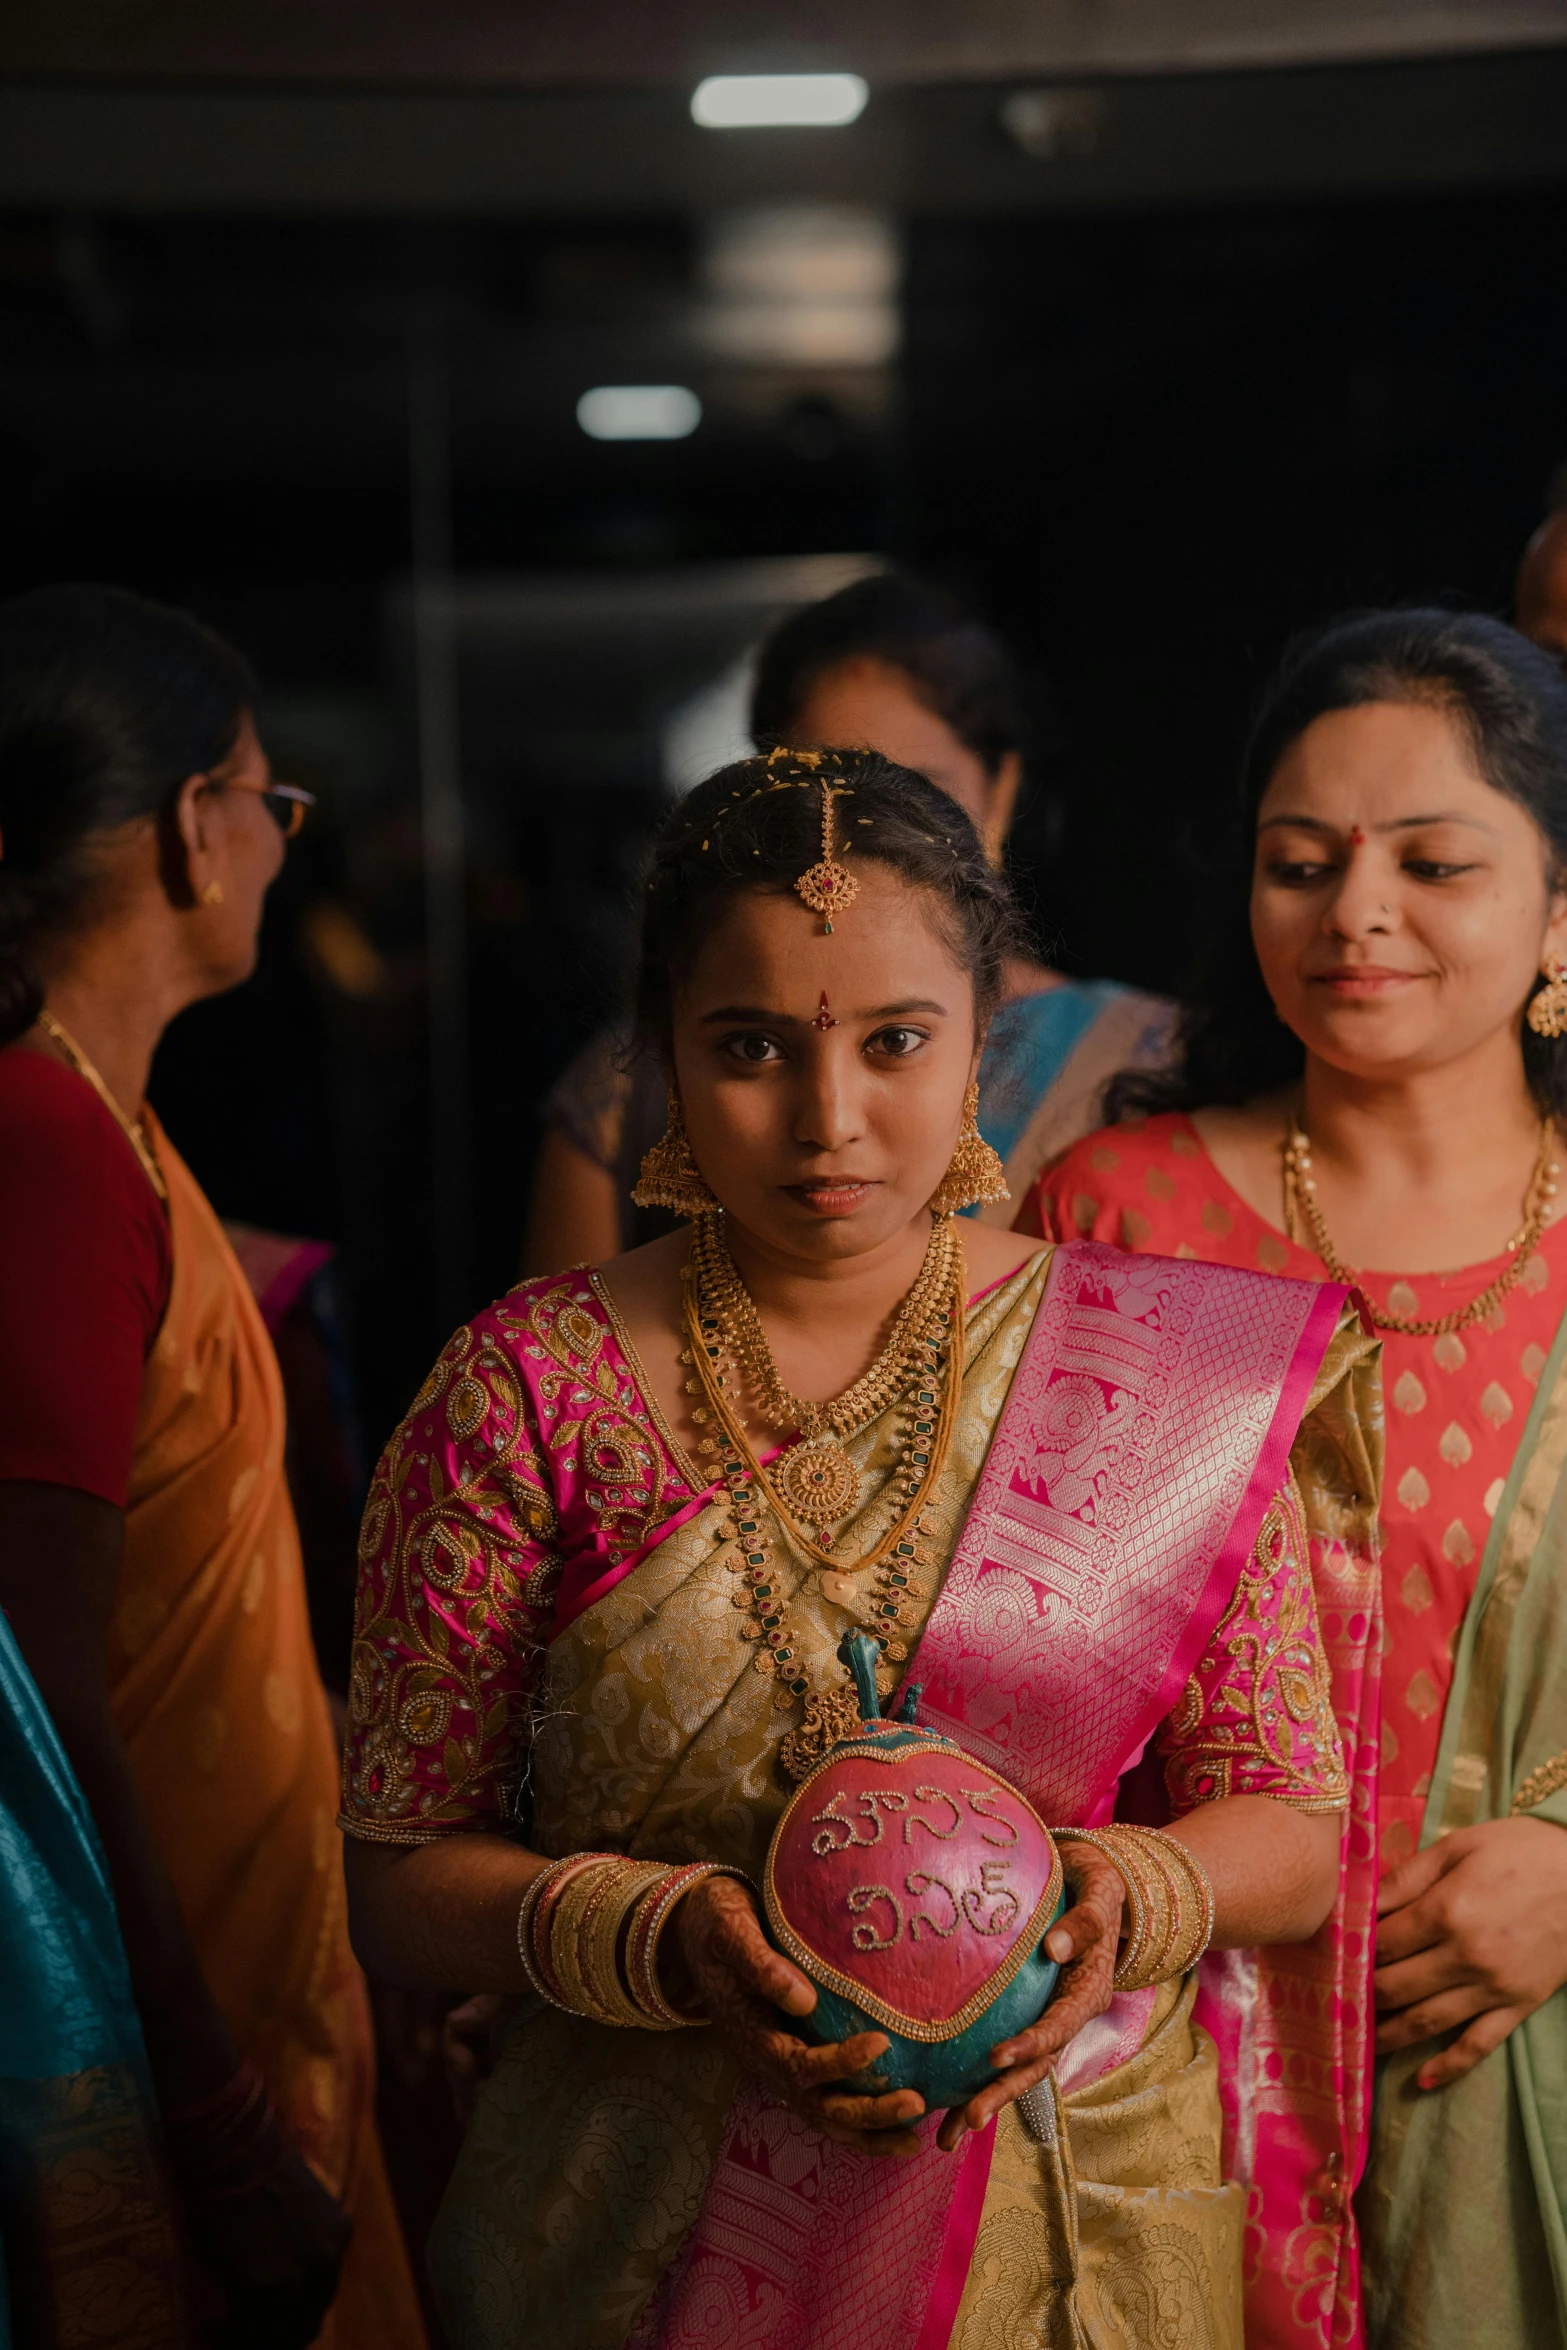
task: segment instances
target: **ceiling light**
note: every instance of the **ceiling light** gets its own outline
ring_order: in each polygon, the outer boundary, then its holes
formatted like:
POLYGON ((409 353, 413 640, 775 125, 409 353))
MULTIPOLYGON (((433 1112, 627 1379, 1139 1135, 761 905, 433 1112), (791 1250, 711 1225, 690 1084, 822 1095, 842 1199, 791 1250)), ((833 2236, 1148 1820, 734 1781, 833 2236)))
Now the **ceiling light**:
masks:
POLYGON ((577 400, 577 423, 588 436, 600 441, 671 440, 687 438, 702 420, 702 404, 694 392, 681 385, 605 385, 588 390, 577 400))
POLYGON ((716 129, 795 126, 839 127, 856 121, 868 99, 868 84, 855 73, 832 73, 716 76, 701 81, 691 100, 691 115, 699 126, 716 129))

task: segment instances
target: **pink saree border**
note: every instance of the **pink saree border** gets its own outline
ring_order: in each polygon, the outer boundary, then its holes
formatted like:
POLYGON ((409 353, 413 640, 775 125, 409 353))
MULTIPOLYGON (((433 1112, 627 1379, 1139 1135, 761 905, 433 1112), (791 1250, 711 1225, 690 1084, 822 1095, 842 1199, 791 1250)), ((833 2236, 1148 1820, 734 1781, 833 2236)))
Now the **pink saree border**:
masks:
MULTIPOLYGON (((1016 1779, 1050 1818, 1072 1821, 1111 1797, 1120 1769, 1170 1707, 1228 1599, 1285 1463, 1300 1411, 1337 1321, 1343 1292, 1194 1262, 1137 1258, 1086 1241, 1059 1248, 993 1438, 962 1538, 908 1675, 936 1689, 935 1723, 1016 1779), (1077 1634, 1065 1680, 1092 1681, 1094 1661, 1125 1660, 1141 1615, 1144 1670, 1110 1674, 1112 1709, 1035 1702, 1061 1659, 1063 1629, 1077 1634), (1159 1483, 1161 1428, 1166 1454, 1201 1454, 1184 1492, 1185 1524, 1166 1528, 1169 1480, 1159 1483), (1025 1623, 982 1588, 987 1569, 1001 1586, 1031 1565, 1036 1605, 1025 1623), (1075 1541, 1084 1571, 1062 1607, 1075 1541), (1112 1591, 1113 1569, 1132 1590, 1112 1591)), ((960 2156, 879 2163, 848 2155, 743 2083, 692 2231, 630 2337, 636 2350, 695 2350, 720 2338, 784 2350, 943 2350, 968 2276, 988 2182, 994 2131, 966 2139, 960 2156), (823 2197, 836 2202, 829 2230, 815 2224, 823 2197), (867 2266, 884 2288, 867 2302, 867 2266), (792 2177, 772 2149, 791 2149, 792 2177)))

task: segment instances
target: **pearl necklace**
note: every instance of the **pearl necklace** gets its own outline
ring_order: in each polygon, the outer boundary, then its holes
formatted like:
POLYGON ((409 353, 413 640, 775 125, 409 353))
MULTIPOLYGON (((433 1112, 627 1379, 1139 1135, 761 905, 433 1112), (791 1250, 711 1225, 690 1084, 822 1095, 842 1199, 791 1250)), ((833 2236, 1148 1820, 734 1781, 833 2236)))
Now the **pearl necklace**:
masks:
MULTIPOLYGON (((1551 1119, 1542 1120, 1538 1153, 1524 1197, 1524 1222, 1506 1246, 1512 1263, 1466 1306, 1441 1317, 1423 1320, 1387 1312, 1360 1291, 1366 1313, 1377 1328, 1412 1336, 1442 1336, 1481 1322, 1520 1280, 1546 1228, 1557 1187, 1558 1163, 1554 1157, 1555 1135, 1551 1119)), ((1286 1232, 1295 1241, 1301 1216, 1309 1227, 1316 1252, 1333 1279, 1357 1288, 1361 1277, 1338 1256, 1317 1200, 1310 1143, 1297 1113, 1291 1119, 1284 1150, 1284 1197, 1286 1232)))

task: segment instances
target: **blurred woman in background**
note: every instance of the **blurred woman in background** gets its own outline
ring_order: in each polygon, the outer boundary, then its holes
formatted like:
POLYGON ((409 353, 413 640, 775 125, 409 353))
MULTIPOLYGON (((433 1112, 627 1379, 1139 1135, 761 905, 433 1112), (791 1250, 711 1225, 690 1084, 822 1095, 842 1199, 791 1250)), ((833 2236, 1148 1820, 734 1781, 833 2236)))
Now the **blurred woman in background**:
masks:
POLYGON ((58 586, 0 605, 0 1446, 0 1600, 86 1796, 107 1860, 172 2169, 198 2275, 198 2316, 215 2342, 417 2348, 423 2333, 374 2135, 372 2043, 364 1987, 348 1947, 335 1809, 335 1743, 309 1637, 297 1537, 284 1478, 284 1422, 278 1368, 252 1296, 210 1207, 143 1099, 159 1034, 182 1006, 235 985, 253 969, 260 912, 303 798, 273 781, 252 720, 253 683, 237 655, 189 618, 111 589, 58 586))
POLYGON ((1216 968, 1188 1020, 1178 1069, 1121 1083, 1111 1099, 1143 1116, 1083 1140, 1043 1177, 1026 1226, 1296 1276, 1353 1279, 1384 1342, 1389 1421, 1381 1538, 1385 1632, 1379 1816, 1382 1865, 1376 1980, 1382 2069, 1363 2205, 1372 2339, 1384 2350, 1527 2350, 1567 2324, 1567 1583, 1567 1236, 1557 1184, 1567 1066, 1567 692, 1558 664, 1495 620, 1420 610, 1369 615, 1331 628, 1293 653, 1264 701, 1245 765, 1250 890, 1237 885, 1216 968))
MULTIPOLYGON (((752 697, 751 733, 761 751, 781 742, 873 749, 928 778, 963 809, 999 868, 1024 778, 1025 719, 1020 681, 999 637, 936 590, 891 573, 859 581, 782 622, 762 648, 752 697)), ((1041 963, 1020 946, 1007 960, 1003 991, 980 1071, 980 1131, 1002 1159, 1014 1201, 1022 1198, 1043 1164, 1099 1121, 1104 1083, 1120 1068, 1158 1065, 1167 1054, 1174 1007, 1112 981, 1075 981, 1041 963)), ((636 1211, 629 1198, 643 1156, 664 1127, 666 1085, 655 1055, 634 1056, 629 1026, 602 1030, 570 1065, 548 1098, 526 1250, 527 1270, 545 1272, 606 1256, 670 1228, 658 1211, 636 1211)), ((984 1220, 1004 1225, 1011 1210, 996 1202, 981 1211, 984 1220)))

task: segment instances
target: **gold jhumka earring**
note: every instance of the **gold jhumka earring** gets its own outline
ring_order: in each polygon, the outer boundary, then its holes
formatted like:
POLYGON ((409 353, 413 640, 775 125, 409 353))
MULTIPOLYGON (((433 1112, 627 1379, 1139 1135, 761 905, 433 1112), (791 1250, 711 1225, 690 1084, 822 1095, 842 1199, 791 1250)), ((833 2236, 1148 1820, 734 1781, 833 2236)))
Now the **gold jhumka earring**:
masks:
POLYGON ((684 1124, 683 1111, 678 1093, 672 1085, 669 1092, 666 1131, 644 1156, 631 1197, 634 1205, 643 1208, 663 1207, 689 1219, 716 1212, 720 1205, 696 1165, 684 1124))
POLYGON ((1525 1015, 1529 1028, 1542 1037, 1555 1040, 1567 1033, 1567 961, 1553 958, 1545 966, 1546 984, 1530 1000, 1525 1015))
POLYGON ((933 1216, 953 1215, 967 1206, 1010 1199, 1001 1158, 978 1130, 979 1091, 977 1082, 971 1081, 965 1094, 963 1123, 947 1170, 928 1204, 933 1216))

